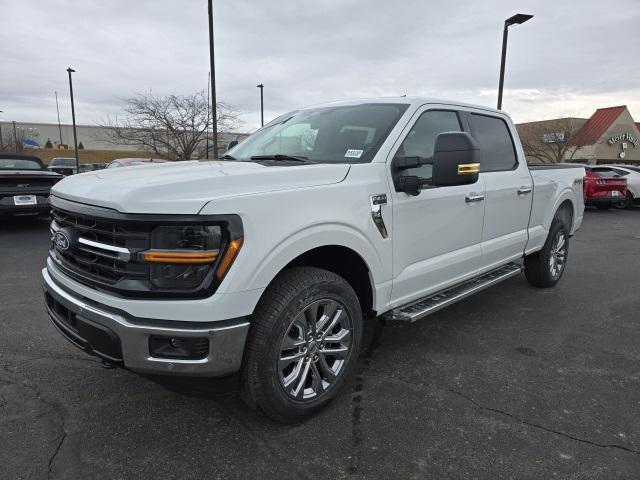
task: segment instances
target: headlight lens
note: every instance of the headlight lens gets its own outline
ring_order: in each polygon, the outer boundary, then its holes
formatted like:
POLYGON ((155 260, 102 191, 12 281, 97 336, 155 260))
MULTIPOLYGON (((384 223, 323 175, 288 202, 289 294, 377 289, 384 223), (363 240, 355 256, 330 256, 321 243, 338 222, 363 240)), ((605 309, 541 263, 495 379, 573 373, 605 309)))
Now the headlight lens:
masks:
POLYGON ((140 253, 141 260, 152 263, 150 270, 150 279, 153 285, 162 289, 169 289, 190 290, 199 287, 208 276, 213 276, 213 267, 217 260, 223 240, 222 230, 218 224, 208 226, 165 226, 156 228, 151 234, 151 250, 140 253))

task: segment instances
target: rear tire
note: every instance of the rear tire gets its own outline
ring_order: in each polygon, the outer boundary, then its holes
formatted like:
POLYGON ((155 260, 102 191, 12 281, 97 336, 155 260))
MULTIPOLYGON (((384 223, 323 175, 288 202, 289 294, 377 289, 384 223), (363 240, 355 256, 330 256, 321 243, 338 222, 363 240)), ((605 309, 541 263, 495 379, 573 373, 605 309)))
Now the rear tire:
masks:
POLYGON ((329 271, 310 267, 293 267, 279 274, 265 292, 250 320, 251 324, 246 346, 241 377, 241 394, 244 401, 250 406, 273 420, 284 423, 300 422, 321 409, 335 397, 342 383, 357 360, 361 345, 362 329, 362 314, 359 300, 351 286, 341 277, 329 271))
POLYGON ((555 218, 552 223, 548 236, 541 251, 532 254, 525 257, 525 275, 529 283, 537 287, 546 288, 552 287, 560 280, 565 269, 569 251, 569 233, 568 229, 560 219, 555 218))
POLYGON ((623 209, 628 209, 633 207, 634 203, 634 198, 632 193, 628 191, 627 191, 625 200, 620 202, 615 205, 616 208, 623 209))

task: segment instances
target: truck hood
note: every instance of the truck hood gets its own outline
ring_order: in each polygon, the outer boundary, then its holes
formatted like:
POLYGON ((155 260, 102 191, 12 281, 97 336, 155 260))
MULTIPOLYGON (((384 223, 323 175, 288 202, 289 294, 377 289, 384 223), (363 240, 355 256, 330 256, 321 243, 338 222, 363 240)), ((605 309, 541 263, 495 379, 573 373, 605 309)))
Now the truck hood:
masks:
POLYGON ((54 195, 72 201, 109 208, 125 213, 197 214, 208 201, 227 197, 325 185, 342 182, 349 170, 349 164, 305 164, 290 166, 266 166, 251 162, 219 161, 186 161, 117 168, 84 173, 68 177, 56 184, 52 191, 54 195))

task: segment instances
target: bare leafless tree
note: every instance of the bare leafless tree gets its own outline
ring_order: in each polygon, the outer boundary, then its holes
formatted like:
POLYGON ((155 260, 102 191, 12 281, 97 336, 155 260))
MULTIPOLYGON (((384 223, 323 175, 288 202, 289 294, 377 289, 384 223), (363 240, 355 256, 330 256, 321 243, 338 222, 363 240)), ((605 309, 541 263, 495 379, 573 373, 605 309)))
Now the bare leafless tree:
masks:
POLYGON ((518 124, 517 128, 527 159, 545 163, 557 163, 570 161, 574 156, 579 147, 572 141, 577 133, 584 124, 585 120, 578 118, 562 118, 551 120, 518 124))
POLYGON ((18 126, 14 129, 12 124, 6 122, 2 124, 2 140, 0 143, 3 147, 3 150, 7 152, 23 152, 24 148, 23 143, 27 138, 27 136, 24 129, 18 126))
MULTIPOLYGON (((125 145, 152 151, 159 155, 178 160, 190 159, 201 147, 211 130, 210 109, 205 92, 201 91, 190 95, 155 95, 151 92, 125 99, 124 117, 108 118, 101 125, 100 139, 118 145, 125 145)), ((217 102, 218 131, 232 131, 239 126, 239 113, 233 108, 223 102, 217 102)))

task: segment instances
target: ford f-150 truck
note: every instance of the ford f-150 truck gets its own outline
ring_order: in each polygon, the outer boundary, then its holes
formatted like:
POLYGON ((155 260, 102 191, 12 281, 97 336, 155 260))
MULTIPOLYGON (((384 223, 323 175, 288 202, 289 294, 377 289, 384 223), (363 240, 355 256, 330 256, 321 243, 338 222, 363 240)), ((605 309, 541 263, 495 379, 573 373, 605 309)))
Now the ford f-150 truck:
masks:
POLYGON ((70 342, 110 364, 146 374, 212 377, 240 373, 242 398, 262 413, 283 423, 299 421, 331 401, 356 361, 362 344, 363 319, 380 318, 408 323, 522 272, 535 287, 551 287, 561 278, 567 263, 570 238, 583 222, 583 166, 528 167, 514 124, 503 111, 452 102, 404 97, 329 103, 293 111, 275 119, 229 151, 220 161, 180 162, 92 172, 68 177, 54 187, 52 197, 52 246, 42 275, 48 313, 53 324, 70 342))

